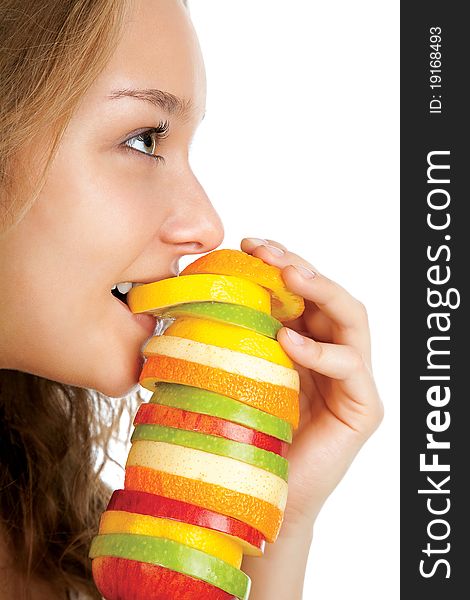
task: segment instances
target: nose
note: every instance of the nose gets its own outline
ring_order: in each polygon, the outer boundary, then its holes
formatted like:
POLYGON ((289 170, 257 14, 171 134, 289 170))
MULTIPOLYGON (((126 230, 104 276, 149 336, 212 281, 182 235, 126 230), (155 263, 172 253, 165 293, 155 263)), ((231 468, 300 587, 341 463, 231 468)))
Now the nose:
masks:
POLYGON ((178 186, 173 186, 171 203, 172 209, 160 230, 160 237, 163 242, 174 245, 181 245, 180 251, 181 255, 188 254, 206 253, 218 247, 224 239, 224 228, 221 220, 202 186, 189 167, 184 177, 180 174, 178 178, 178 186))

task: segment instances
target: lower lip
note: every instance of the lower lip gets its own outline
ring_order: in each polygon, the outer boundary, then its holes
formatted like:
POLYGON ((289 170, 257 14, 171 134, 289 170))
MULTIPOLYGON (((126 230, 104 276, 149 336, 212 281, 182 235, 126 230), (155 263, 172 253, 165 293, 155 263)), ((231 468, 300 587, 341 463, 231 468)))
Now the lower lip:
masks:
POLYGON ((147 332, 149 336, 152 336, 155 330, 156 326, 156 317, 152 316, 153 315, 143 313, 139 314, 133 314, 125 303, 122 302, 118 299, 113 296, 114 300, 121 306, 126 313, 131 315, 135 321, 139 323, 143 329, 147 332))

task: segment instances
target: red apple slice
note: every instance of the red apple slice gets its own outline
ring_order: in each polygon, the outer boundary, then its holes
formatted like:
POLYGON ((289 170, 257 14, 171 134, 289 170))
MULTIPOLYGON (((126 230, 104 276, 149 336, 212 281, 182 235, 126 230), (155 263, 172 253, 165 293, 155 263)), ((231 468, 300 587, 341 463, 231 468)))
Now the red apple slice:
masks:
POLYGON ((107 510, 118 510, 177 520, 211 529, 228 536, 242 545, 244 554, 255 556, 260 556, 264 553, 265 545, 265 539, 261 532, 249 525, 235 518, 223 515, 211 510, 179 500, 168 498, 163 496, 140 491, 123 489, 114 491, 108 504, 107 510))
MULTIPOLYGON (((183 544, 163 537, 138 534, 128 534, 114 533, 95 536, 91 543, 88 556, 92 559, 102 556, 111 556, 155 564, 206 582, 213 586, 221 589, 241 600, 248 600, 250 590, 251 580, 243 571, 216 557, 183 544)), ((124 595, 123 600, 127 600, 124 595)))
POLYGON ((92 571, 94 580, 101 594, 108 600, 167 600, 202 600, 237 600, 236 597, 206 582, 161 566, 112 556, 103 556, 92 559, 92 571))
POLYGON ((188 411, 174 407, 157 404, 143 403, 139 408, 134 419, 134 425, 145 424, 156 424, 213 435, 252 445, 277 454, 285 458, 289 447, 288 443, 262 432, 216 417, 188 411))

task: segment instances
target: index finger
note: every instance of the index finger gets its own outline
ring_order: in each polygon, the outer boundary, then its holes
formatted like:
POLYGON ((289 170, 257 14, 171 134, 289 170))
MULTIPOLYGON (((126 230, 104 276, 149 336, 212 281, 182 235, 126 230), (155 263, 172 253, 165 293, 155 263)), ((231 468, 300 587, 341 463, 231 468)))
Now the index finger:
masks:
POLYGON ((371 364, 370 332, 367 312, 364 305, 339 284, 325 276, 318 273, 313 278, 307 279, 302 276, 293 265, 288 265, 282 271, 282 276, 287 286, 290 290, 303 296, 306 300, 314 303, 324 315, 328 316, 339 333, 336 341, 353 346, 359 350, 367 364, 371 364))
POLYGON ((321 274, 313 266, 296 254, 285 249, 280 243, 276 244, 285 251, 280 255, 273 254, 262 244, 246 251, 266 262, 282 269, 282 276, 288 288, 292 291, 315 303, 336 325, 344 329, 356 329, 368 324, 367 313, 363 304, 337 283, 321 274), (304 266, 313 271, 313 277, 305 277, 296 269, 296 265, 304 266))
MULTIPOLYGON (((257 245, 253 248, 248 247, 246 251, 268 263, 280 268, 283 279, 289 290, 304 297, 307 302, 306 311, 308 311, 308 302, 313 303, 324 316, 329 319, 337 332, 333 341, 353 346, 361 352, 367 364, 371 365, 370 333, 367 312, 363 304, 339 284, 318 272, 312 265, 297 255, 283 248, 284 252, 273 254, 265 245, 257 245), (298 265, 306 267, 313 272, 313 277, 307 277, 297 270, 298 265)), ((305 322, 308 326, 309 320, 305 314, 305 322)))

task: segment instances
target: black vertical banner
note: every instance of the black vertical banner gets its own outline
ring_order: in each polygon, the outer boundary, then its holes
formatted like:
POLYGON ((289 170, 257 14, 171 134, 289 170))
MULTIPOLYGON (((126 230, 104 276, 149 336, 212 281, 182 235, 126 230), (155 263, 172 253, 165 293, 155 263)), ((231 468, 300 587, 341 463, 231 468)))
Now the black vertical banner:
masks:
POLYGON ((470 196, 467 181, 470 175, 469 120, 470 26, 463 13, 468 7, 465 2, 401 2, 401 253, 401 563, 401 596, 404 600, 423 598, 427 600, 470 598, 470 325, 469 304, 470 255, 470 221, 465 218, 470 212, 470 196))

